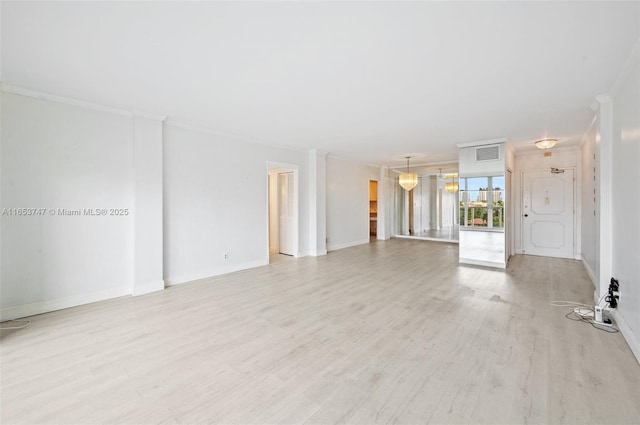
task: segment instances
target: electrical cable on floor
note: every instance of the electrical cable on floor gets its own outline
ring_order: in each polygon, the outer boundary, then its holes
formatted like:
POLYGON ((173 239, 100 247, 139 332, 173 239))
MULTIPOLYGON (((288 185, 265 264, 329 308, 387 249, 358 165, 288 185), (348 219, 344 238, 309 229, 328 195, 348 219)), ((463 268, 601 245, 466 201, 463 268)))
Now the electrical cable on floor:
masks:
POLYGON ((577 306, 584 307, 593 308, 593 306, 591 305, 576 302, 570 301, 549 301, 549 305, 559 307, 573 307, 577 306))
POLYGON ((0 330, 16 330, 23 329, 30 325, 32 321, 28 320, 15 320, 8 323, 24 323, 23 325, 6 327, 1 324, 0 325, 0 330))
MULTIPOLYGON (((573 307, 573 310, 565 315, 566 318, 573 321, 580 321, 589 324, 596 329, 609 333, 617 333, 620 331, 612 325, 605 323, 595 322, 595 306, 585 304, 571 301, 550 301, 548 305, 559 307, 573 307), (569 316, 574 315, 575 319, 569 316)), ((604 296, 600 298, 597 304, 599 306, 604 298, 604 296)))

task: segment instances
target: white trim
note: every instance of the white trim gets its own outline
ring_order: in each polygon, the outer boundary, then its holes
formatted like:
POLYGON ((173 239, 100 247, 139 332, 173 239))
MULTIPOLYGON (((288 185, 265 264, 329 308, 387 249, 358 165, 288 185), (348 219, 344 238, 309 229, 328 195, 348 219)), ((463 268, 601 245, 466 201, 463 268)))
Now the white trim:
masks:
POLYGON ((480 141, 468 142, 455 144, 459 148, 474 147, 479 146, 499 144, 506 143, 508 140, 507 136, 502 138, 498 138, 480 141))
POLYGON ((25 96, 47 101, 55 102, 77 107, 108 113, 130 117, 142 117, 160 121, 164 121, 167 117, 166 115, 154 114, 136 110, 130 110, 109 106, 87 101, 64 96, 57 95, 36 90, 29 89, 9 84, 2 83, 1 88, 2 92, 25 96))
POLYGON ((640 53, 640 37, 636 42, 620 73, 614 83, 610 91, 611 96, 615 96, 623 83, 627 78, 632 70, 636 60, 638 60, 640 53))
MULTIPOLYGON (((596 101, 601 105, 604 103, 611 103, 612 101, 612 100, 611 96, 607 95, 599 95, 595 96, 596 101)), ((599 107, 598 108, 599 110, 599 107)))
POLYGON ((53 300, 44 301, 12 307, 0 311, 0 321, 12 320, 49 312, 87 304, 119 297, 123 296, 130 295, 130 290, 129 286, 123 286, 121 287, 116 287, 92 293, 72 296, 53 300))
MULTIPOLYGON (((300 248, 300 198, 301 194, 300 185, 300 166, 296 164, 271 161, 267 160, 266 165, 267 172, 266 175, 266 186, 267 190, 266 199, 266 213, 267 256, 267 264, 269 264, 270 240, 269 205, 270 207, 269 184, 269 173, 272 171, 279 173, 289 172, 293 173, 294 183, 294 229, 295 233, 294 240, 294 256, 296 259, 309 254, 302 255, 300 248)), ((278 232, 279 230, 279 219, 277 216, 278 222, 278 232)))
POLYGON ((448 239, 432 237, 423 236, 415 235, 417 236, 411 235, 394 235, 394 238, 403 239, 421 240, 439 242, 448 243, 459 244, 459 240, 448 239))
MULTIPOLYGON (((624 318, 617 309, 608 309, 612 317, 620 332, 623 336, 629 347, 639 363, 640 363, 640 341, 626 322, 624 318)), ((583 264, 594 284, 595 285, 597 281, 594 274, 583 259, 583 264)), ((594 305, 597 305, 602 295, 598 294, 597 286, 594 290, 594 305)))
POLYGON ((506 269, 506 263, 483 261, 475 260, 473 259, 459 258, 459 264, 464 264, 480 266, 489 267, 495 268, 506 269))
MULTIPOLYGON (((429 167, 438 168, 437 165, 446 165, 457 164, 460 162, 457 160, 450 160, 446 161, 436 161, 430 162, 412 163, 411 165, 412 169, 414 167, 418 168, 421 167, 429 167)), ((406 171, 406 163, 402 165, 382 165, 377 167, 387 167, 390 171, 398 173, 402 173, 406 171)), ((394 177, 390 175, 386 177, 394 177)), ((444 169, 445 167, 441 167, 444 169)))
POLYGON ((151 119, 151 120, 163 122, 167 119, 167 115, 154 114, 142 111, 136 110, 132 110, 132 114, 134 117, 141 118, 151 119))
POLYGON ((133 290, 132 295, 137 296, 164 290, 165 286, 164 280, 159 280, 161 281, 150 282, 143 284, 135 283, 133 290))
MULTIPOLYGON (((594 285, 594 288, 597 288, 598 279, 586 260, 581 254, 579 259, 582 263, 584 268, 588 275, 594 285)), ((596 296, 596 303, 600 296, 596 296)))
POLYGON ((253 268, 268 265, 268 261, 262 259, 221 267, 220 267, 203 272, 164 278, 165 286, 167 287, 209 278, 234 272, 253 268))
MULTIPOLYGON (((320 256, 327 255, 327 249, 321 249, 323 250, 318 250, 312 251, 306 255, 315 256, 320 256)), ((301 255, 300 255, 298 256, 303 256, 301 255)))
POLYGON ((640 341, 626 322, 623 316, 619 313, 617 309, 609 309, 610 313, 616 324, 619 330, 622 334, 629 347, 633 353, 636 359, 640 364, 640 341))
POLYGON ((612 216, 613 200, 612 196, 613 166, 613 126, 613 102, 609 96, 596 96, 600 103, 598 132, 600 136, 600 143, 596 142, 596 163, 598 180, 596 184, 596 191, 599 226, 599 282, 598 287, 601 295, 605 293, 608 287, 610 278, 613 274, 613 260, 612 253, 613 249, 612 216))
POLYGON ((268 146, 289 151, 300 152, 306 152, 308 149, 281 144, 267 140, 263 140, 243 135, 218 131, 204 125, 193 125, 171 119, 167 119, 164 123, 169 126, 179 128, 186 130, 205 134, 225 139, 236 140, 260 145, 264 146, 268 146))
POLYGON ((363 239, 359 240, 336 244, 328 244, 327 247, 327 251, 334 251, 359 245, 366 244, 368 244, 370 240, 368 237, 367 239, 363 239))

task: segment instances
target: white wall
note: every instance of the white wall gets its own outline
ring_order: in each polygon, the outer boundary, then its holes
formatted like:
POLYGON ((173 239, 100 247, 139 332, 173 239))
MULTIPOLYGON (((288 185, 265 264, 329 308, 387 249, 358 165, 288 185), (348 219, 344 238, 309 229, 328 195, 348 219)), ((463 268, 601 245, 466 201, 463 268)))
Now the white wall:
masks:
MULTIPOLYGON (((514 195, 514 232, 515 250, 517 254, 522 254, 522 180, 523 172, 534 170, 549 170, 553 167, 562 168, 572 168, 576 169, 576 183, 580 182, 580 169, 579 164, 580 150, 574 147, 563 148, 559 146, 551 150, 552 156, 548 157, 544 157, 544 150, 539 150, 518 154, 515 161, 514 185, 513 189, 514 195)), ((578 259, 580 254, 579 215, 576 215, 576 232, 574 232, 574 254, 578 259)), ((578 183, 575 192, 576 201, 575 206, 580 205, 580 186, 578 183)))
POLYGON ((489 176, 504 175, 505 171, 505 142, 494 142, 488 141, 485 146, 479 141, 477 145, 465 147, 463 144, 459 145, 459 172, 461 177, 476 177, 489 176), (482 148, 494 145, 499 146, 500 152, 500 157, 498 160, 476 161, 476 148, 482 148))
POLYGON ((582 259, 586 269, 594 283, 596 300, 606 294, 611 276, 620 281, 621 298, 617 309, 612 310, 614 320, 640 363, 640 227, 638 212, 640 208, 640 168, 640 62, 640 39, 622 71, 610 95, 597 96, 594 105, 597 109, 593 122, 583 138, 581 161, 583 171, 581 180, 582 184, 582 259))
POLYGON ((309 254, 313 256, 327 255, 326 212, 326 168, 327 152, 311 149, 309 153, 308 171, 309 183, 307 188, 309 201, 309 237, 310 243, 309 250, 309 254))
POLYGON ((369 179, 378 180, 380 176, 380 168, 366 165, 355 162, 328 156, 326 164, 326 170, 327 182, 326 186, 327 224, 327 249, 330 251, 369 242, 369 179))
POLYGON ((24 316, 131 293, 133 268, 133 216, 58 216, 57 209, 133 209, 133 118, 125 116, 9 93, 2 93, 2 109, 1 208, 46 208, 44 216, 0 216, 2 240, 1 300, 2 320, 24 316), (49 209, 56 209, 56 215, 50 215, 49 209))
POLYGON ((505 143, 505 163, 507 171, 505 175, 505 238, 506 250, 505 254, 506 260, 516 252, 515 247, 515 193, 520 191, 516 189, 515 182, 515 172, 516 164, 515 153, 510 143, 505 143))
POLYGON ((129 215, 95 216, 50 216, 2 216, 0 223, 2 258, 1 283, 1 319, 5 320, 129 294, 140 294, 164 288, 163 276, 172 284, 268 263, 268 163, 294 164, 298 172, 299 212, 299 256, 309 255, 311 245, 309 226, 310 214, 308 152, 270 147, 243 141, 230 140, 167 122, 163 128, 161 118, 135 115, 130 112, 46 94, 12 88, 16 93, 2 93, 2 123, 0 208, 126 209, 129 215))
POLYGON ((165 122, 164 133, 164 264, 165 281, 169 284, 180 283, 256 266, 268 263, 268 162, 293 164, 298 166, 299 219, 300 227, 299 238, 300 256, 309 254, 309 215, 308 184, 308 153, 300 151, 275 148, 264 145, 224 138, 205 132, 165 122), (228 252, 228 259, 223 258, 228 252))
POLYGON ((273 169, 269 171, 269 249, 271 253, 279 253, 279 232, 278 201, 278 169, 273 169))
POLYGON ((163 144, 162 127, 162 120, 147 117, 135 116, 134 121, 134 177, 134 208, 132 213, 134 222, 134 271, 132 292, 135 296, 155 291, 163 290, 165 286, 163 279, 163 222, 162 205, 163 181, 162 177, 163 159, 162 148, 163 144))
POLYGON ((392 225, 394 214, 393 203, 394 195, 394 186, 395 182, 393 176, 388 167, 380 167, 378 183, 378 211, 377 216, 378 220, 377 231, 377 239, 388 240, 392 234, 392 225))
POLYGON ((618 322, 623 322, 620 326, 640 362, 640 195, 640 54, 637 46, 628 68, 624 72, 617 88, 613 94, 612 185, 611 217, 612 221, 612 275, 619 280, 622 296, 618 309, 618 322))
MULTIPOLYGON (((459 239, 459 262, 461 263, 481 265, 500 268, 506 268, 506 237, 505 232, 493 232, 485 230, 466 229, 461 225, 459 239)), ((492 141, 463 144, 459 145, 459 174, 461 178, 468 177, 495 176, 506 176, 505 139, 495 139, 501 142, 492 141), (482 161, 476 161, 476 148, 480 148, 494 145, 499 146, 500 153, 498 160, 482 161)))
POLYGON ((580 225, 581 245, 581 258, 586 269, 596 287, 596 291, 599 293, 599 277, 600 272, 599 265, 599 204, 596 191, 597 187, 596 181, 597 175, 597 168, 596 164, 598 129, 599 124, 596 116, 589 129, 585 134, 581 146, 581 178, 578 180, 581 184, 581 198, 578 209, 581 219, 580 225))

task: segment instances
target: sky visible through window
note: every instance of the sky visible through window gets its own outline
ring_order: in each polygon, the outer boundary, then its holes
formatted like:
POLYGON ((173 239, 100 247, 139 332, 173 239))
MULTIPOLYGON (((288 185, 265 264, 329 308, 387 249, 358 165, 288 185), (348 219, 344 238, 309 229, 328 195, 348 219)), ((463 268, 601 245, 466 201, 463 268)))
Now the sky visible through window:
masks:
MULTIPOLYGON (((486 188, 488 184, 488 177, 480 177, 478 178, 467 178, 467 190, 472 191, 477 191, 481 188, 486 188)), ((504 191, 505 188, 504 183, 504 176, 493 176, 493 188, 499 188, 504 191)), ((464 187, 461 181, 460 188, 464 190, 464 187)))

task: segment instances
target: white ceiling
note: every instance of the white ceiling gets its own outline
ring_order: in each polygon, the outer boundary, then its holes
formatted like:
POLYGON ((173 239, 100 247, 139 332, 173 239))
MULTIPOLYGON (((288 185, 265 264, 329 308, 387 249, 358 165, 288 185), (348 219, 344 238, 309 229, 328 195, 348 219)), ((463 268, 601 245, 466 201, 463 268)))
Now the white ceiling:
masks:
POLYGON ((589 108, 595 96, 609 92, 640 35, 640 2, 599 2, 348 2, 209 3, 109 2, 2 2, 2 80, 9 84, 108 105, 168 115, 170 120, 271 144, 320 149, 368 163, 400 165, 406 153, 420 154, 419 163, 442 162, 457 158, 455 143, 508 137, 517 150, 531 149, 531 142, 546 136, 559 138, 559 146, 577 144, 594 114, 589 108))

